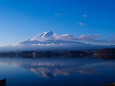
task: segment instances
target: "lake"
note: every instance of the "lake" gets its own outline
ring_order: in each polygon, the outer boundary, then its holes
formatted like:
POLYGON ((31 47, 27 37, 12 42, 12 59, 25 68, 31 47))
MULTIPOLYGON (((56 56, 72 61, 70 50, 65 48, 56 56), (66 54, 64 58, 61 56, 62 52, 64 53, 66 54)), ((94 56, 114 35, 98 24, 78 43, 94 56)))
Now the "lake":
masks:
POLYGON ((52 58, 42 57, 36 58, 12 57, 0 57, 0 80, 6 79, 6 86, 104 86, 104 84, 111 83, 115 83, 115 60, 113 59, 106 59, 94 56, 89 56, 91 57, 75 57, 71 58, 67 57, 60 57, 52 58))

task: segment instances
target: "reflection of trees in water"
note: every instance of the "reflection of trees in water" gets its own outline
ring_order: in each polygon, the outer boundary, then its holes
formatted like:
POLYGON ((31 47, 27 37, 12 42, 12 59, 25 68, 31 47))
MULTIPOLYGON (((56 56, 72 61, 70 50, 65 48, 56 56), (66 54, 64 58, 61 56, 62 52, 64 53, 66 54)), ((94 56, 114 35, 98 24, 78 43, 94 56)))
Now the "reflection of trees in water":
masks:
POLYGON ((110 84, 106 84, 103 86, 115 86, 115 83, 111 83, 110 84))
POLYGON ((115 60, 115 55, 95 55, 98 57, 105 60, 115 60))

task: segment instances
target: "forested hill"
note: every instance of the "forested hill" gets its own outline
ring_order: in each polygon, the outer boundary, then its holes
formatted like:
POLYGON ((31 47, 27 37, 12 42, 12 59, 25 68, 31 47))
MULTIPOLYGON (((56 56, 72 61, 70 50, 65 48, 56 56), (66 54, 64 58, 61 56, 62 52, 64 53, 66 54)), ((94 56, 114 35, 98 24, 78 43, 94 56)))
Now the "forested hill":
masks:
POLYGON ((105 48, 101 50, 99 50, 99 51, 94 54, 96 55, 115 55, 115 48, 105 48))

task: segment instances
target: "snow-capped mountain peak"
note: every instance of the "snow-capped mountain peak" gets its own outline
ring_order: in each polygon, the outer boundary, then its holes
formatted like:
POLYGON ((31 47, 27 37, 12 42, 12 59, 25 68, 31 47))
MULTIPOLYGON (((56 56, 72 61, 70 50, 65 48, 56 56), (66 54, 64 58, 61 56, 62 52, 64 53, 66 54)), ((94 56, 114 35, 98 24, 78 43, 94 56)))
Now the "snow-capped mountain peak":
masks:
POLYGON ((46 31, 48 32, 44 32, 42 35, 41 33, 42 37, 41 35, 42 39, 44 37, 49 37, 53 35, 54 33, 50 31, 46 31))
POLYGON ((31 41, 33 41, 38 40, 36 41, 45 40, 51 38, 52 38, 55 33, 51 32, 52 31, 48 31, 46 32, 42 32, 44 33, 40 34, 35 37, 31 39, 29 40, 31 41))
POLYGON ((49 37, 53 35, 54 33, 50 31, 48 31, 43 33, 38 37, 44 38, 42 37, 49 37))
POLYGON ((46 31, 48 32, 43 32, 43 33, 36 36, 32 38, 31 39, 20 43, 22 45, 27 45, 25 46, 30 45, 45 45, 43 44, 47 45, 48 43, 48 45, 52 44, 56 45, 54 44, 60 44, 58 45, 63 44, 68 43, 66 44, 71 43, 69 44, 73 43, 82 44, 78 42, 75 42, 73 39, 73 35, 68 34, 64 34, 62 35, 56 34, 50 31, 46 31))

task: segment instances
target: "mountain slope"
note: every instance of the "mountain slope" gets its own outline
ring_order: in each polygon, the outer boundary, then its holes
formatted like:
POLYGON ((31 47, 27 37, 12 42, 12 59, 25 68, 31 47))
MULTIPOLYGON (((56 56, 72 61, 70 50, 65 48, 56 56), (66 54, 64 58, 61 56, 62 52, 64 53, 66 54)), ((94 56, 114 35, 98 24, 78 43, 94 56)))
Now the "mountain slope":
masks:
POLYGON ((19 43, 22 45, 35 45, 39 44, 37 45, 41 44, 45 44, 43 45, 50 44, 60 44, 67 43, 78 44, 82 44, 84 43, 76 42, 68 39, 72 36, 67 35, 69 34, 59 35, 54 33, 50 31, 46 31, 48 32, 45 32, 36 36, 37 37, 33 37, 32 39, 19 43))
POLYGON ((115 48, 115 46, 110 46, 94 45, 82 43, 77 41, 78 38, 73 36, 73 35, 68 34, 64 34, 62 35, 56 34, 50 31, 48 31, 41 34, 38 34, 38 35, 26 41, 22 42, 18 44, 14 44, 9 46, 2 47, 1 46, 0 51, 25 51, 40 50, 38 51, 44 50, 42 51, 47 50, 69 50, 67 51, 74 50, 92 50, 97 49, 95 50, 99 49, 97 50, 104 48, 115 48))

